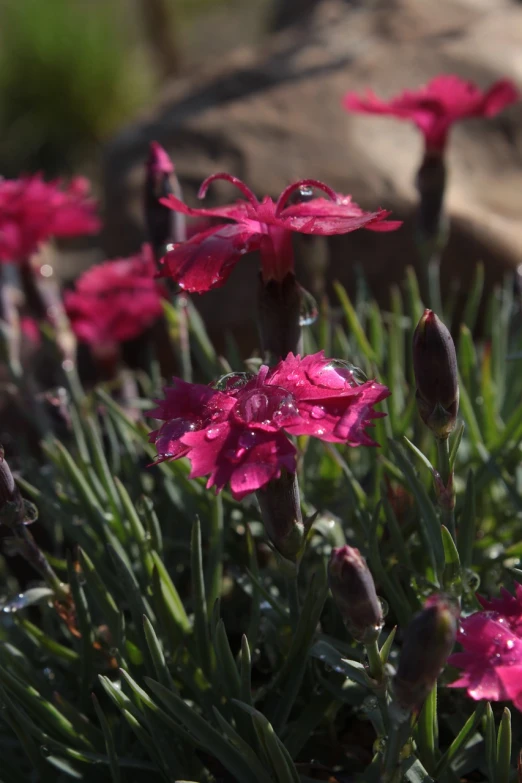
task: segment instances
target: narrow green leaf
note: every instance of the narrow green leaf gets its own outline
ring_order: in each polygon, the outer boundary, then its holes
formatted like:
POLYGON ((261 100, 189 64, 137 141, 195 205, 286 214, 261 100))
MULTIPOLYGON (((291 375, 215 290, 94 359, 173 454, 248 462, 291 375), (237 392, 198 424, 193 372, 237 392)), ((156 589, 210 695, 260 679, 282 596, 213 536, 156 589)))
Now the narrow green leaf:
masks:
POLYGON ((389 445, 397 463, 407 479, 409 487, 416 500, 421 516, 422 523, 421 530, 431 560, 436 574, 441 574, 444 566, 444 550, 442 541, 441 528, 436 511, 427 493, 425 488, 419 480, 410 462, 400 448, 394 441, 390 441, 389 445))
POLYGON ((114 482, 124 514, 130 526, 131 532, 139 547, 142 563, 146 573, 150 575, 152 573, 153 561, 150 550, 150 544, 143 526, 134 504, 131 499, 127 490, 119 479, 115 477, 114 482))
POLYGON ((249 625, 248 623, 247 637, 250 648, 255 648, 258 639, 261 614, 261 600, 262 594, 258 587, 260 583, 260 579, 255 542, 251 532, 250 526, 247 521, 245 524, 245 536, 249 568, 248 571, 252 576, 252 594, 249 625))
POLYGON ((93 704, 105 739, 106 752, 109 758, 112 781, 112 783, 121 783, 120 764, 116 751, 113 737, 111 729, 106 717, 102 709, 99 704, 98 700, 93 692, 92 697, 93 704))
POLYGON ((196 519, 193 525, 191 543, 191 559, 192 581, 194 612, 194 633, 199 663, 205 674, 210 677, 212 667, 211 662, 211 656, 210 637, 208 623, 208 618, 203 569, 201 538, 201 529, 199 519, 196 519))
POLYGON ((217 624, 213 640, 217 663, 217 676, 221 687, 225 689, 229 698, 239 698, 241 691, 241 681, 234 657, 230 648, 223 620, 220 619, 217 624))
POLYGON ((182 635, 191 632, 191 624, 184 608, 183 603, 175 586, 167 571, 166 567, 157 552, 152 551, 152 556, 154 565, 158 573, 164 599, 172 619, 179 628, 182 635))
POLYGON ((238 701, 234 700, 235 704, 250 715, 253 719, 257 732, 272 766, 276 779, 280 783, 300 783, 300 779, 296 768, 291 757, 286 749, 284 745, 278 737, 272 725, 264 715, 251 706, 238 701))
POLYGON ((120 647, 122 630, 121 614, 112 595, 100 577, 99 571, 86 553, 82 548, 78 548, 78 557, 89 595, 93 598, 98 608, 112 633, 116 647, 120 647))
POLYGON ((272 783, 273 779, 251 747, 226 720, 214 706, 213 711, 217 724, 225 736, 237 749, 248 763, 252 770, 255 777, 260 781, 264 781, 264 783, 272 783))
POLYGON ((463 568, 467 569, 471 568, 473 557, 473 550, 475 539, 476 517, 475 494, 475 485, 474 472, 470 470, 467 477, 466 490, 460 515, 457 536, 458 549, 461 562, 463 568))
POLYGON ((207 544, 207 561, 205 575, 206 592, 208 599, 208 606, 212 608, 215 602, 221 595, 223 571, 224 527, 223 500, 221 494, 217 494, 212 499, 212 511, 210 517, 210 529, 207 534, 206 538, 207 544))
POLYGON ((78 576, 70 552, 67 557, 68 567, 68 579, 74 603, 77 624, 80 633, 79 646, 81 669, 80 693, 82 705, 85 707, 88 701, 94 669, 93 658, 93 649, 94 641, 93 626, 85 593, 79 582, 78 576))
MULTIPOLYGON (((237 749, 223 738, 214 728, 172 691, 166 689, 159 683, 149 678, 145 678, 148 686, 173 716, 193 734, 201 745, 209 752, 214 754, 231 774, 236 776, 240 783, 252 783, 252 770, 247 761, 237 749)), ((255 778, 261 783, 266 782, 255 778)))
POLYGON ((309 655, 321 661, 338 673, 343 675, 354 682, 366 688, 370 687, 365 668, 360 662, 345 659, 334 647, 323 640, 319 640, 310 648, 309 655))
POLYGON ((486 712, 487 702, 480 702, 475 711, 466 722, 447 750, 437 764, 434 775, 436 780, 442 779, 443 774, 458 756, 460 750, 464 749, 467 741, 473 735, 486 712))
POLYGON ((161 527, 156 513, 154 509, 154 505, 151 499, 145 495, 140 498, 140 508, 142 509, 146 524, 148 536, 149 536, 150 540, 151 549, 157 552, 161 558, 163 551, 163 541, 161 527))
POLYGON ((114 480, 105 456, 98 425, 93 417, 87 417, 85 424, 85 429, 87 434, 93 457, 94 466, 98 477, 106 493, 112 513, 112 517, 115 531, 118 537, 121 541, 125 541, 126 535, 122 522, 121 513, 121 505, 116 488, 114 480))
POLYGON ((419 752, 420 761, 429 773, 433 774, 435 769, 436 737, 435 726, 437 718, 437 687, 436 684, 427 697, 422 708, 418 718, 417 729, 417 741, 419 752))
POLYGON ((144 615, 143 620, 145 634, 149 650, 151 655, 158 680, 167 688, 173 688, 171 676, 167 666, 162 646, 148 617, 144 615))
POLYGON ((338 281, 334 281, 334 288, 340 302, 349 327, 356 341, 359 348, 362 352, 369 362, 375 362, 377 358, 375 353, 367 338, 354 308, 345 288, 338 281))
POLYGON ((394 626, 388 635, 380 650, 380 655, 382 663, 386 664, 388 660, 396 634, 397 626, 394 626))
POLYGON ((461 443, 465 428, 465 424, 461 422, 458 427, 452 438, 449 460, 450 471, 453 471, 459 447, 461 443))
POLYGON ((24 617, 20 615, 15 615, 15 621, 35 646, 43 648, 48 652, 62 661, 72 664, 77 664, 80 658, 77 652, 57 642, 42 631, 42 629, 32 623, 24 617))
POLYGON ((463 321, 472 333, 476 324, 484 287, 484 264, 480 261, 476 266, 471 286, 467 292, 466 305, 463 316, 463 321))
POLYGON ((443 574, 443 586, 446 591, 458 597, 462 595, 462 581, 460 561, 458 551, 454 541, 448 529, 442 524, 441 529, 444 549, 445 563, 443 574))
POLYGON ((484 735, 485 740, 486 758, 490 781, 496 781, 497 754, 495 722, 493 712, 490 704, 488 701, 486 708, 484 735))
POLYGON ((509 783, 512 740, 511 721, 511 714, 508 708, 504 708, 497 736, 497 749, 495 783, 509 783))
POLYGON ((243 634, 241 642, 240 667, 240 676, 241 682, 240 695, 241 699, 244 703, 252 705, 251 678, 251 656, 247 636, 243 634))

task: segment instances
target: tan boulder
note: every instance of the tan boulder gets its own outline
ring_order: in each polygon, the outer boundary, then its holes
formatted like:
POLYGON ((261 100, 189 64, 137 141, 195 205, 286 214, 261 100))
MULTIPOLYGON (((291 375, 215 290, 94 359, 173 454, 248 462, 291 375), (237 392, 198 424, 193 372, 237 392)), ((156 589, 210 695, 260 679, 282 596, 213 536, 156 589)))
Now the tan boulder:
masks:
MULTIPOLYGON (((393 119, 347 114, 340 106, 344 92, 369 87, 386 98, 403 89, 420 85, 439 73, 455 73, 485 86, 506 75, 522 86, 522 6, 506 0, 387 0, 354 7, 342 1, 325 1, 320 6, 311 25, 282 32, 260 50, 235 50, 222 62, 213 63, 168 86, 161 104, 117 136, 105 150, 106 249, 112 256, 134 250, 143 237, 141 202, 143 167, 149 141, 155 139, 166 147, 176 164, 188 201, 195 205, 195 189, 206 175, 223 169, 243 178, 256 193, 276 196, 289 182, 304 177, 315 177, 352 196, 363 208, 387 207, 407 222, 396 234, 378 234, 362 231, 331 241, 330 277, 351 284, 355 262, 360 264, 379 297, 384 299, 391 280, 402 280, 404 265, 416 262, 410 222, 416 202, 414 179, 423 144, 414 126, 393 119)), ((493 119, 465 121, 453 129, 448 160, 450 176, 446 202, 453 229, 442 268, 446 278, 457 275, 467 283, 476 260, 484 260, 490 280, 522 262, 522 107, 520 103, 493 119)), ((248 258, 239 264, 226 289, 196 299, 211 327, 236 327, 250 322, 255 300, 255 262, 248 258)), ((234 193, 217 186, 210 191, 212 201, 227 199, 234 193)))

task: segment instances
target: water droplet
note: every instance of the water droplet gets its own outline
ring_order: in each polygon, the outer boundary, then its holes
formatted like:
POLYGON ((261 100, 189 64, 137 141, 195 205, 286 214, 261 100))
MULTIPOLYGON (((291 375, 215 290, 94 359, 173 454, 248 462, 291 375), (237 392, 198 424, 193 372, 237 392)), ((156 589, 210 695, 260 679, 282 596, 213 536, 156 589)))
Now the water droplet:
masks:
POLYGON ((296 415, 297 411, 293 396, 285 389, 275 386, 264 386, 260 388, 255 388, 242 394, 234 411, 235 416, 243 423, 252 424, 279 424, 283 418, 296 415))
POLYGON ((48 757, 51 755, 51 751, 47 746, 43 745, 41 746, 40 747, 40 751, 43 757, 48 757))
POLYGON ((324 434, 325 433, 325 429, 323 428, 319 428, 315 431, 315 435, 318 436, 320 436, 324 434))
POLYGON ((253 373, 245 372, 231 372, 221 377, 212 384, 212 388, 221 391, 228 391, 241 388, 247 384, 251 380, 256 377, 253 373))
POLYGON ((299 326, 308 326, 312 324, 317 320, 318 314, 318 307, 315 299, 307 290, 300 286, 300 303, 299 326))
POLYGON ((333 359, 328 363, 327 368, 337 370, 340 375, 346 380, 351 381, 357 385, 360 385, 367 382, 368 378, 362 370, 348 361, 339 359, 333 359))
POLYGON ((246 452, 247 448, 239 448, 237 449, 231 449, 225 452, 225 456, 230 462, 234 463, 238 463, 246 452))
POLYGON ((219 437, 222 431, 222 427, 211 427, 207 429, 205 433, 205 437, 208 441, 212 441, 219 437))
POLYGON ((245 430, 240 436, 238 440, 239 446, 243 448, 243 450, 248 449, 255 445, 257 441, 257 433, 253 430, 245 430))
POLYGON ((389 611, 389 606, 388 602, 384 599, 380 597, 379 596, 379 601, 381 605, 382 615, 384 617, 386 617, 389 611))
POLYGON ((202 423, 198 420, 192 420, 182 417, 167 420, 161 427, 156 438, 155 443, 158 453, 163 456, 169 455, 174 456, 179 449, 179 439, 188 432, 200 429, 202 423))
POLYGON ((315 405, 312 409, 310 414, 312 418, 316 419, 320 419, 324 418, 325 414, 325 410, 323 406, 315 405))
POLYGON ((507 640, 505 644, 506 650, 511 650, 515 647, 515 643, 514 640, 510 639, 508 640, 507 640))

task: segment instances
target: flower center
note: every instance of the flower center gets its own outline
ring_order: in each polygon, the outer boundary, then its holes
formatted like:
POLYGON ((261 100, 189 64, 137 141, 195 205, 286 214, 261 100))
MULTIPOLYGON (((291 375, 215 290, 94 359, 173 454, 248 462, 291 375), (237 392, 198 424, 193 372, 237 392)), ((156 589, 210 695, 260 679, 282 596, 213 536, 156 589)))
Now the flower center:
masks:
POLYGON ((283 388, 275 386, 271 387, 267 386, 261 389, 257 388, 247 392, 239 398, 234 414, 239 421, 245 424, 262 424, 276 426, 281 426, 285 420, 298 414, 293 395, 283 388))

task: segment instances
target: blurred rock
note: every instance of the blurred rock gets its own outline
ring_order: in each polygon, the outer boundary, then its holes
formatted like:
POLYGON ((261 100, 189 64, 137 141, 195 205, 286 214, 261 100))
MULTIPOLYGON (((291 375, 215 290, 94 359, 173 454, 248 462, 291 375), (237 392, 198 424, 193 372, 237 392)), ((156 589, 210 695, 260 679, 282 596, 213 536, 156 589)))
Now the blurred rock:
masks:
MULTIPOLYGON (((328 277, 352 285, 354 265, 359 262, 378 298, 385 301, 390 282, 402 280, 405 266, 416 262, 410 224, 416 198, 414 179, 421 155, 421 136, 412 126, 389 118, 348 115, 340 106, 345 91, 369 87, 384 96, 422 84, 440 72, 455 73, 485 86, 505 75, 522 86, 522 7, 509 0, 440 0, 437 4, 408 0, 387 0, 354 5, 343 0, 326 0, 317 7, 312 23, 281 32, 262 50, 236 50, 225 59, 168 85, 161 105, 117 136, 105 150, 104 177, 106 220, 106 249, 111 256, 136 250, 143 238, 141 195, 143 167, 149 141, 156 138, 174 159, 188 202, 194 203, 198 184, 209 174, 223 169, 243 178, 258 195, 277 195, 289 182, 304 177, 316 177, 349 194, 367 210, 383 205, 407 223, 398 233, 385 235, 362 231, 330 241, 331 259, 328 277)), ((454 128, 450 147, 447 207, 451 217, 451 236, 443 264, 443 277, 459 277, 467 286, 476 261, 485 261, 488 283, 522 261, 522 223, 520 219, 522 184, 522 105, 516 105, 495 119, 467 121, 454 128)), ((239 264, 226 288, 195 299, 212 330, 249 325, 255 303, 256 263, 250 258, 239 264)), ((210 199, 237 198, 237 193, 212 185, 210 199)))

